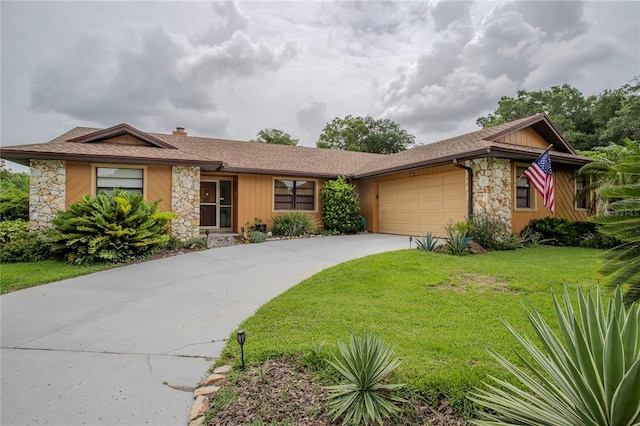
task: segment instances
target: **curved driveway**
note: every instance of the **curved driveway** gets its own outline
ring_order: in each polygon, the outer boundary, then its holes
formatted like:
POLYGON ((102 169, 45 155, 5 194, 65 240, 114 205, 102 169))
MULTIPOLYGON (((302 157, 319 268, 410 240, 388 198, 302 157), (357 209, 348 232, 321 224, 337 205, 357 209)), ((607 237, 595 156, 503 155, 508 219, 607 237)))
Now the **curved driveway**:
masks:
POLYGON ((262 304, 320 270, 347 260, 385 251, 409 248, 408 237, 377 234, 364 234, 353 236, 323 237, 231 246, 137 264, 32 288, 0 296, 1 334, 0 370, 1 380, 1 397, 0 425, 48 424, 53 425, 99 424, 104 425, 185 425, 193 398, 190 390, 204 377, 213 359, 219 356, 227 337, 262 304))

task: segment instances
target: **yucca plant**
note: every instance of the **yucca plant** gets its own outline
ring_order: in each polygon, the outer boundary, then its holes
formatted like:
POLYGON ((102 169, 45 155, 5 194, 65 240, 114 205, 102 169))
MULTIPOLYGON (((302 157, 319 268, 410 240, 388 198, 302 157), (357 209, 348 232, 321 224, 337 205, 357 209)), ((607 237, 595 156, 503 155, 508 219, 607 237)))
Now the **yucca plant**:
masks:
POLYGON ((392 359, 394 349, 390 346, 384 344, 384 338, 365 334, 361 336, 351 335, 349 343, 338 341, 338 355, 332 353, 333 361, 326 361, 332 366, 346 379, 348 383, 328 387, 329 415, 333 417, 334 421, 343 416, 343 424, 369 424, 375 422, 382 426, 384 418, 388 418, 400 411, 394 403, 404 401, 391 393, 395 390, 401 388, 404 384, 388 384, 383 382, 387 376, 401 364, 400 359, 392 359))
POLYGON ((564 312, 554 294, 553 301, 561 332, 559 337, 535 309, 524 309, 540 341, 541 348, 525 336, 521 335, 505 322, 506 327, 529 356, 518 355, 526 370, 515 365, 490 349, 491 355, 520 381, 520 387, 503 380, 492 377, 497 386, 486 384, 487 389, 476 389, 470 399, 490 411, 480 413, 480 419, 472 422, 478 425, 547 425, 628 426, 640 424, 640 341, 639 332, 640 306, 634 304, 626 312, 619 286, 609 302, 607 313, 604 309, 599 288, 594 302, 590 294, 585 298, 578 287, 578 315, 574 312, 566 287, 564 293, 564 312))
POLYGON ((102 192, 95 196, 86 195, 79 201, 70 206, 69 210, 58 212, 52 222, 56 233, 52 239, 53 250, 61 254, 66 262, 78 264, 100 262, 123 262, 132 257, 139 257, 157 247, 165 245, 169 239, 168 233, 169 221, 178 217, 175 213, 158 211, 159 200, 148 204, 140 194, 131 194, 124 190, 114 189, 112 196, 102 192))
POLYGON ((449 237, 446 242, 445 247, 448 253, 453 255, 460 256, 467 254, 467 242, 465 234, 453 230, 449 230, 449 237))

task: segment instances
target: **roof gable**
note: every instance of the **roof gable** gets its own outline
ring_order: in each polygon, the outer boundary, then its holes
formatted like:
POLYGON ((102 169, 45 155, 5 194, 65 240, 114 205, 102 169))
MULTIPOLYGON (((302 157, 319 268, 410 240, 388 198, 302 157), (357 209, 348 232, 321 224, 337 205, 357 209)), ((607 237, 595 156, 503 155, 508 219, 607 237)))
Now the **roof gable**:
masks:
POLYGON ((78 143, 111 143, 130 145, 149 146, 159 148, 176 149, 176 147, 149 134, 141 131, 125 123, 123 123, 106 129, 100 130, 81 136, 67 140, 67 142, 78 143), (127 135, 130 138, 122 138, 127 135))
POLYGON ((516 132, 529 128, 533 129, 553 147, 555 151, 572 154, 576 154, 574 148, 568 143, 549 119, 546 114, 539 114, 506 124, 512 124, 511 125, 483 139, 490 141, 509 143, 507 136, 516 132))

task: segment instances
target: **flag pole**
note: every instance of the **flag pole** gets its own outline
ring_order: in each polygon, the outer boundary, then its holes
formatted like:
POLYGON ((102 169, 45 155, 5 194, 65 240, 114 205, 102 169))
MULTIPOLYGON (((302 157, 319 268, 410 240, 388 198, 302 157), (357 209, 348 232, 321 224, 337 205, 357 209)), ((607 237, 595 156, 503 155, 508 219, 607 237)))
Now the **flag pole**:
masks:
MULTIPOLYGON (((553 146, 553 144, 550 144, 548 148, 543 151, 537 158, 541 158, 539 157, 541 156, 553 146)), ((515 180, 516 184, 518 180, 524 176, 524 172, 515 180)))

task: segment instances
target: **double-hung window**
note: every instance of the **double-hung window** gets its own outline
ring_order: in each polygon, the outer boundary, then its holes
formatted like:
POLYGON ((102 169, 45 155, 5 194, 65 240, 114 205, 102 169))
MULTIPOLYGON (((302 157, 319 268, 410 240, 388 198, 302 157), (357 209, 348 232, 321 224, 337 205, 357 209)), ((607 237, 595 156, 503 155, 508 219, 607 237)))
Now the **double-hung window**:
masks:
POLYGON ((144 169, 132 168, 124 168, 96 167, 96 193, 103 191, 110 195, 116 187, 127 191, 131 193, 135 193, 142 194, 144 186, 144 169))
POLYGON ((296 180, 274 179, 274 210, 288 210, 311 211, 315 211, 316 182, 308 180, 296 180))

